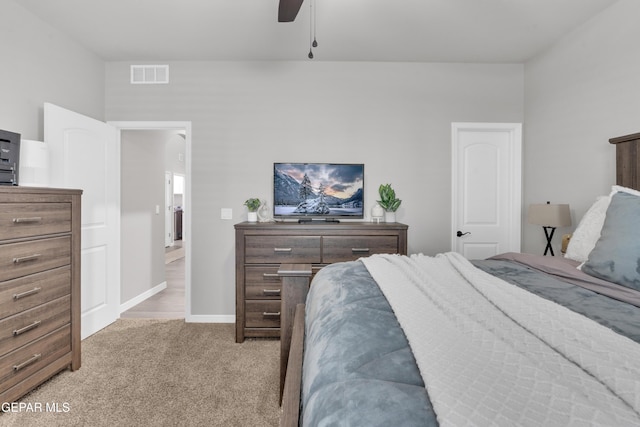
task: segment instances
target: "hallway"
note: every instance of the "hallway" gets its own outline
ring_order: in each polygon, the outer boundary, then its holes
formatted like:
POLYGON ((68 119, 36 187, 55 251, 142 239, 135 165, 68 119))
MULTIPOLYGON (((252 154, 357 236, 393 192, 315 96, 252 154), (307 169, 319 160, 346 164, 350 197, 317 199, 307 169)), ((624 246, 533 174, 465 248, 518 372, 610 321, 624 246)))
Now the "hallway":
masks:
POLYGON ((167 248, 166 257, 167 262, 166 267, 166 274, 167 288, 121 314, 121 318, 185 318, 185 267, 184 248, 178 245, 171 248, 167 248))

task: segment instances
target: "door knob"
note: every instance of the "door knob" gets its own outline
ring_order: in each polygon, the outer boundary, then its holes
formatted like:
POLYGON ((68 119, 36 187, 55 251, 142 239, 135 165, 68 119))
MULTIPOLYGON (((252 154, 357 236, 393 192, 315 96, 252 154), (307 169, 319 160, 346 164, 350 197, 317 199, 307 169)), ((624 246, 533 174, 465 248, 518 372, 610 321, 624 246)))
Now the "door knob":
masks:
POLYGON ((461 231, 457 231, 456 235, 458 236, 456 237, 461 237, 468 234, 472 234, 469 232, 464 232, 464 233, 461 231))

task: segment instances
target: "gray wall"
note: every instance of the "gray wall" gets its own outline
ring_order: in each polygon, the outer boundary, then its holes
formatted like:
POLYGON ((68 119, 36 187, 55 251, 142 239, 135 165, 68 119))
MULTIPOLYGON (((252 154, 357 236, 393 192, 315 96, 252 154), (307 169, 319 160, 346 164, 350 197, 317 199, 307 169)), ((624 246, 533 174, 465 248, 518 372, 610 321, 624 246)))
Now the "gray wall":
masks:
POLYGON ((181 136, 174 131, 170 131, 165 146, 165 167, 166 171, 170 171, 177 174, 184 175, 186 172, 186 164, 185 159, 186 145, 185 138, 181 136))
POLYGON ((192 308, 195 315, 233 315, 235 300, 234 277, 234 223, 247 219, 243 203, 249 197, 271 199, 272 162, 277 161, 320 162, 365 162, 365 195, 367 212, 375 202, 379 184, 391 182, 404 202, 398 213, 398 221, 409 223, 409 251, 433 254, 450 249, 450 228, 451 122, 523 122, 523 65, 420 64, 414 63, 336 63, 302 61, 296 62, 172 62, 170 85, 129 85, 129 63, 108 63, 106 69, 106 120, 192 121, 192 308), (233 221, 220 219, 220 208, 233 208, 233 221))
MULTIPOLYGON (((571 204, 574 226, 557 230, 558 234, 572 231, 597 196, 609 193, 611 185, 615 183, 615 149, 607 139, 640 131, 640 25, 636 22, 640 12, 640 2, 633 0, 621 0, 545 52, 526 64, 525 95, 524 160, 524 204, 543 202, 547 200, 571 204)), ((540 253, 545 237, 540 227, 526 224, 525 217, 523 251, 540 253)))
MULTIPOLYGON (((638 132, 640 61, 638 53, 640 3, 634 0, 621 0, 550 49, 524 65, 496 65, 290 62, 228 63, 171 63, 171 85, 128 85, 129 64, 104 62, 10 1, 0 1, 0 16, 8 17, 0 28, 0 48, 5 66, 0 69, 0 128, 18 131, 27 139, 42 139, 42 103, 50 102, 101 120, 181 120, 193 122, 193 308, 195 314, 233 314, 233 224, 247 218, 242 202, 249 197, 269 198, 272 161, 360 161, 366 163, 367 209, 374 203, 377 184, 391 181, 404 201, 398 219, 410 225, 410 251, 432 253, 449 249, 450 125, 452 121, 524 122, 524 204, 547 200, 570 202, 575 218, 580 218, 597 195, 606 193, 614 178, 614 148, 607 143, 609 137, 638 132), (220 207, 234 208, 234 221, 219 220, 220 207)), ((523 250, 540 253, 544 246, 542 229, 524 224, 523 250)))
POLYGON ((100 120, 104 120, 104 62, 79 44, 63 35, 10 0, 1 0, 0 5, 0 14, 2 21, 0 28, 0 54, 3 62, 0 68, 0 128, 20 133, 24 139, 43 140, 43 103, 49 102, 100 120))
POLYGON ((165 161, 166 143, 176 132, 144 130, 123 130, 121 136, 121 303, 125 303, 166 281, 164 249, 165 213, 165 161), (157 215, 156 206, 160 207, 157 215))

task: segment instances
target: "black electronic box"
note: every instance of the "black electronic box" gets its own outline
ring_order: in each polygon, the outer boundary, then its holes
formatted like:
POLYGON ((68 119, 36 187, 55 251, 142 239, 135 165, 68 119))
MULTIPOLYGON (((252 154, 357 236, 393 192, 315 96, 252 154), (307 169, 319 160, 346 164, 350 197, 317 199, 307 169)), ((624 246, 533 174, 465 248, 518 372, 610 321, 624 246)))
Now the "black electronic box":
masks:
POLYGON ((0 185, 18 185, 18 180, 19 160, 21 135, 10 131, 0 130, 0 185))

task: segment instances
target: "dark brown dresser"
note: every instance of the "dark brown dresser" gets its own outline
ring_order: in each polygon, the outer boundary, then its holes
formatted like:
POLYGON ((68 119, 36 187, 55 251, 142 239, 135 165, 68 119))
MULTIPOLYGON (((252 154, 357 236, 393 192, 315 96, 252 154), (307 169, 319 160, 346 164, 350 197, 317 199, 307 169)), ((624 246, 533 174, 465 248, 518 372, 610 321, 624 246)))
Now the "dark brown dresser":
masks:
POLYGON ((407 253, 407 225, 398 223, 378 224, 365 222, 317 223, 300 224, 293 222, 257 223, 244 222, 235 225, 236 241, 236 342, 243 342, 245 337, 280 337, 281 289, 281 280, 277 273, 281 263, 311 264, 314 273, 319 269, 331 263, 354 260, 364 256, 380 253, 407 253))
POLYGON ((67 368, 75 370, 81 366, 80 340, 80 240, 81 190, 20 187, 0 187, 0 402, 13 402, 58 372, 67 368))

